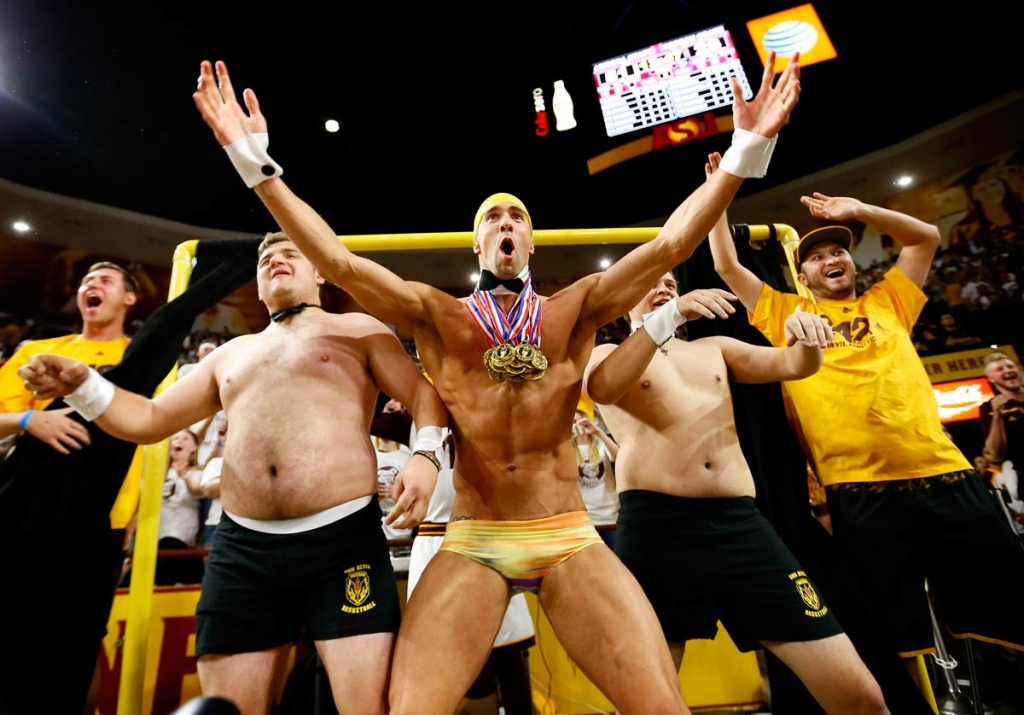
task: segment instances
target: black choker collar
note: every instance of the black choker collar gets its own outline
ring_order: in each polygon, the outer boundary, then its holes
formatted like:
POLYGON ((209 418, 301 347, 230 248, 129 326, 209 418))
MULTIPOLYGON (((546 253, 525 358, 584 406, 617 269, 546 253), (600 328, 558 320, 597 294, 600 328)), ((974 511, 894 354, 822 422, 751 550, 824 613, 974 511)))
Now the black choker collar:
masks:
POLYGON ((307 308, 320 308, 322 309, 320 305, 313 305, 303 302, 291 307, 275 312, 271 314, 271 320, 277 324, 292 315, 300 313, 307 308))

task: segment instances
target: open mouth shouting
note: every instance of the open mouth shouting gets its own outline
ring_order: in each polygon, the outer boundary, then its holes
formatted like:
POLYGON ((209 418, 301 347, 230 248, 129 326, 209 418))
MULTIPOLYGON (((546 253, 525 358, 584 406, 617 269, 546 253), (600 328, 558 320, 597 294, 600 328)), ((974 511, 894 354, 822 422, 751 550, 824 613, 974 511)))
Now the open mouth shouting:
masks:
POLYGON ((99 294, 93 291, 87 291, 83 297, 83 303, 85 311, 90 314, 96 313, 102 305, 103 299, 99 294))
POLYGON ((511 257, 515 251, 515 245, 514 240, 510 237, 503 237, 499 244, 499 250, 502 256, 511 257))

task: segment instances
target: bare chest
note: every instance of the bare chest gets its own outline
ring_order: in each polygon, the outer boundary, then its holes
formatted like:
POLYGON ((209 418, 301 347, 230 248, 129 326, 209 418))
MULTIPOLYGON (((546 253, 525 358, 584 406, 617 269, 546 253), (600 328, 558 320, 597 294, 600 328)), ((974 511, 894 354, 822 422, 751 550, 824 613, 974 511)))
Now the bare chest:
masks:
POLYGON ((222 403, 227 407, 241 396, 253 391, 270 392, 278 388, 290 386, 297 387, 309 382, 359 389, 369 383, 365 356, 358 340, 347 336, 318 334, 312 331, 296 332, 283 335, 262 335, 231 356, 231 359, 218 366, 218 374, 222 403))
POLYGON ((720 350, 711 347, 674 340, 656 353, 638 383, 627 395, 626 399, 652 409, 657 413, 666 412, 666 418, 678 419, 689 414, 703 414, 709 405, 713 406, 730 399, 728 371, 720 350))

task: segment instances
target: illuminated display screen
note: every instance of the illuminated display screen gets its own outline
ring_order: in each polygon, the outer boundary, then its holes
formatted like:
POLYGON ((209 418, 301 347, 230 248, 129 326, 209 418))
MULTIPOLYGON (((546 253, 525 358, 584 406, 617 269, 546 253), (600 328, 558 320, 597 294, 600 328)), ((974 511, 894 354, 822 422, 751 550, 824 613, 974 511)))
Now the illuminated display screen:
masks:
POLYGON ((741 65, 731 36, 724 26, 717 26, 687 36, 656 44, 644 49, 594 64, 593 73, 608 136, 612 137, 719 108, 732 106, 734 97, 729 77, 737 76, 746 99, 752 96, 748 80, 741 65))
POLYGON ((981 405, 994 397, 989 381, 985 378, 975 378, 967 380, 955 381, 932 385, 939 411, 940 420, 944 423, 979 418, 981 405))

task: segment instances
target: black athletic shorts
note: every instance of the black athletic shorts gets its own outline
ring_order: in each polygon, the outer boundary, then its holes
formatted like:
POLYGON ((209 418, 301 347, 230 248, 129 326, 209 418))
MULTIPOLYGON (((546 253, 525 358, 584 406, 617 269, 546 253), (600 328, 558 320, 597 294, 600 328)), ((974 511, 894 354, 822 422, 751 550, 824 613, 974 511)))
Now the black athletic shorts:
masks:
POLYGON ((290 534, 270 534, 250 530, 236 523, 225 513, 218 525, 208 558, 197 608, 196 656, 260 651, 299 641, 303 627, 313 641, 382 632, 396 633, 400 624, 401 612, 396 580, 381 523, 380 506, 374 498, 366 506, 346 517, 310 531, 290 534))
POLYGON ((714 638, 720 620, 739 650, 746 652, 759 648, 761 641, 811 641, 843 633, 842 628, 798 562, 750 497, 722 498, 686 498, 642 490, 628 490, 620 494, 620 508, 617 524, 616 553, 638 580, 656 612, 667 640, 671 643, 714 638))
POLYGON ((938 617, 956 637, 973 637, 1024 650, 1024 624, 1018 598, 1024 591, 1024 549, 1003 514, 999 512, 981 477, 971 469, 931 477, 881 482, 837 484, 825 488, 834 536, 845 558, 867 575, 864 586, 895 650, 905 656, 935 651, 935 641, 925 581, 931 590, 938 617))

